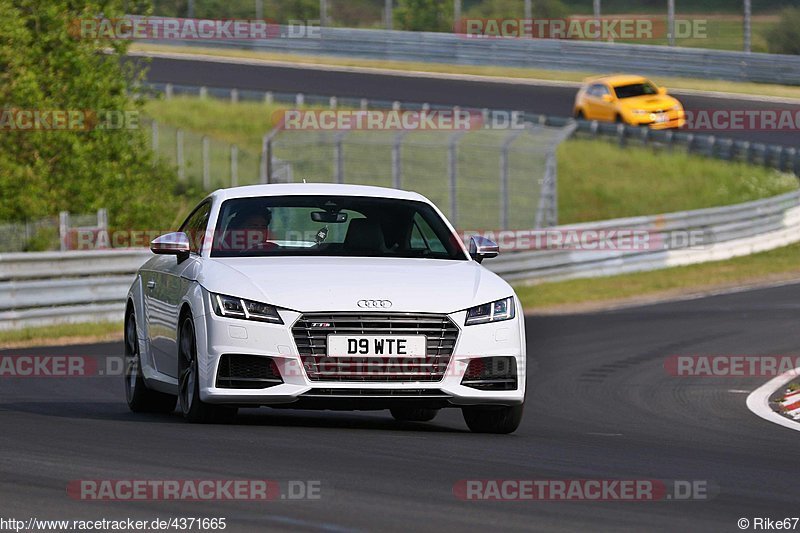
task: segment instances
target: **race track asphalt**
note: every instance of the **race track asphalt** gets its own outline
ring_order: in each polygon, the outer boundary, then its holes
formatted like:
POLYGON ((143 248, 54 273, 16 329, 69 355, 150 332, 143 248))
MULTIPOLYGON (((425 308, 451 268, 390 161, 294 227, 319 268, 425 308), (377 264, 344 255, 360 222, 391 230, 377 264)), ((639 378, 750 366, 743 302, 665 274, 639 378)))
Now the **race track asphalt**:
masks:
MULTIPOLYGON (((469 434, 457 409, 444 411, 431 423, 395 423, 386 411, 370 413, 244 410, 233 426, 197 426, 184 423, 178 415, 138 415, 127 411, 120 377, 64 378, 3 378, 0 382, 0 517, 77 519, 130 517, 144 519, 190 516, 227 517, 231 532, 275 530, 326 531, 737 531, 738 518, 798 516, 798 434, 758 418, 745 407, 746 395, 769 378, 690 378, 669 376, 663 361, 671 355, 797 354, 800 344, 797 325, 800 284, 593 314, 528 317, 527 332, 531 358, 526 416, 518 432, 507 436, 469 434), (461 479, 626 479, 701 480, 712 486, 712 498, 694 501, 622 502, 481 502, 457 500, 451 489, 461 479), (320 500, 256 502, 232 501, 208 502, 95 502, 70 499, 65 490, 70 479, 226 479, 321 480, 320 500)), ((120 343, 10 350, 0 355, 53 354, 120 356, 120 343)))

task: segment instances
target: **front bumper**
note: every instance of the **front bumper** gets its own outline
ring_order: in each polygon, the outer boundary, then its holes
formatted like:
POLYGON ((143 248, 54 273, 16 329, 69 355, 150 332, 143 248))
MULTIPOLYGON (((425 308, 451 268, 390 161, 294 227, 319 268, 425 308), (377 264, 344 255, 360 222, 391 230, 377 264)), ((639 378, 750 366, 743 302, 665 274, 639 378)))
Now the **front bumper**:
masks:
POLYGON ((517 307, 516 318, 502 322, 465 326, 466 311, 446 315, 461 329, 443 377, 434 381, 422 381, 411 378, 406 381, 367 380, 349 381, 310 380, 304 366, 299 352, 292 333, 292 326, 303 316, 299 312, 280 310, 283 325, 224 318, 209 312, 195 319, 200 376, 200 397, 204 402, 245 406, 263 406, 326 409, 383 409, 399 404, 426 407, 441 407, 471 405, 516 405, 523 402, 525 394, 526 360, 524 318, 519 302, 515 299, 517 307), (219 387, 216 379, 221 358, 226 354, 241 354, 272 358, 284 383, 257 389, 219 387), (517 379, 516 390, 481 390, 461 384, 471 360, 485 357, 512 357, 517 379))
POLYGON ((652 129, 657 130, 683 128, 686 124, 685 111, 679 111, 671 110, 663 113, 650 113, 641 115, 633 114, 629 117, 629 124, 637 126, 647 126, 652 129), (659 115, 666 115, 660 117, 659 115))

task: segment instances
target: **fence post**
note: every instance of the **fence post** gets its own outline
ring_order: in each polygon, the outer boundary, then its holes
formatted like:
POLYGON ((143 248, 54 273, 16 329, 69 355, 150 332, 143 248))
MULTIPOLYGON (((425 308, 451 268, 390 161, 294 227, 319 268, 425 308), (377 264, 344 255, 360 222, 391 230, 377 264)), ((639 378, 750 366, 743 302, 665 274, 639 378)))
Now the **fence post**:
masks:
POLYGON ((270 167, 269 169, 271 154, 271 140, 268 135, 264 135, 262 139, 260 167, 260 184, 266 184, 270 182, 270 167))
POLYGON ((517 130, 511 132, 504 140, 501 148, 500 159, 500 202, 501 206, 500 221, 500 228, 504 230, 508 229, 509 223, 509 155, 510 147, 524 130, 517 130))
POLYGON ((264 100, 265 104, 270 105, 274 104, 274 96, 272 92, 270 91, 266 91, 268 92, 265 92, 264 100))
POLYGON ((202 136, 202 153, 203 175, 203 189, 206 191, 210 190, 211 186, 210 179, 210 141, 208 136, 202 136))
POLYGON ((176 157, 178 169, 178 176, 181 181, 185 180, 185 172, 184 149, 184 135, 182 129, 176 129, 176 157))
POLYGON ((334 179, 337 184, 344 184, 344 165, 343 142, 344 136, 348 133, 344 131, 336 134, 335 138, 334 155, 334 170, 335 174, 334 179))
POLYGON ((407 133, 407 130, 400 131, 395 137, 392 149, 392 186, 397 189, 400 189, 402 184, 402 155, 401 151, 403 139, 407 133))
POLYGON ((449 186, 450 208, 450 220, 453 225, 457 227, 458 216, 457 201, 457 184, 458 164, 457 155, 458 141, 467 132, 463 131, 454 133, 450 136, 448 151, 448 166, 449 186))
POLYGON ((239 94, 238 89, 234 88, 230 90, 230 95, 231 103, 238 103, 239 99, 239 94))
MULTIPOLYGON (((158 122, 154 119, 151 123, 151 148, 154 153, 158 153, 159 131, 158 122)), ((156 161, 154 157, 154 165, 156 161)))
POLYGON ((199 89, 199 98, 202 99, 206 99, 207 97, 207 87, 205 86, 201 86, 199 89))
POLYGON ((362 98, 360 101, 360 110, 365 111, 368 109, 368 101, 366 98, 362 98))
POLYGON ((165 85, 165 99, 170 100, 173 96, 173 86, 170 82, 165 85))
POLYGON ((95 249, 106 249, 111 247, 108 230, 108 213, 106 208, 100 208, 97 212, 97 225, 98 231, 94 246, 95 249))
POLYGON ((303 106, 305 101, 305 97, 303 93, 297 93, 295 97, 295 104, 298 108, 303 106))
POLYGON ((332 111, 333 110, 337 109, 338 105, 338 101, 337 97, 333 96, 329 98, 329 107, 332 111))
POLYGON ((230 148, 230 167, 231 187, 234 187, 238 186, 238 148, 234 143, 230 148))
POLYGON ((60 249, 62 251, 67 251, 69 248, 69 236, 70 220, 70 216, 68 211, 61 211, 59 214, 59 227, 60 249))

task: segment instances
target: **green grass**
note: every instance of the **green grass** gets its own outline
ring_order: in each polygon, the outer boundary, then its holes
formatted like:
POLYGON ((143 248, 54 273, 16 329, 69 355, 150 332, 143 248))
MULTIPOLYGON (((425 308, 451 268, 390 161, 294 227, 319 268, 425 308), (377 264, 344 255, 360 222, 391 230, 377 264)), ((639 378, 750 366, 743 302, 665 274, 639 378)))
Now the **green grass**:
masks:
POLYGON ((639 147, 620 148, 608 141, 573 139, 561 145, 558 152, 559 206, 559 223, 573 223, 670 212, 733 204, 772 196, 798 188, 798 178, 771 169, 739 162, 728 162, 677 151, 639 147))
POLYGON ((75 339, 90 342, 100 339, 122 337, 122 323, 112 322, 102 322, 100 323, 70 324, 63 324, 6 331, 0 331, 0 348, 7 347, 33 345, 41 345, 56 339, 75 339))
POLYGON ((749 256, 734 259, 640 273, 589 279, 582 279, 515 287, 525 309, 530 310, 544 309, 562 305, 609 302, 644 296, 670 295, 682 292, 689 292, 792 276, 800 276, 800 243, 749 256))

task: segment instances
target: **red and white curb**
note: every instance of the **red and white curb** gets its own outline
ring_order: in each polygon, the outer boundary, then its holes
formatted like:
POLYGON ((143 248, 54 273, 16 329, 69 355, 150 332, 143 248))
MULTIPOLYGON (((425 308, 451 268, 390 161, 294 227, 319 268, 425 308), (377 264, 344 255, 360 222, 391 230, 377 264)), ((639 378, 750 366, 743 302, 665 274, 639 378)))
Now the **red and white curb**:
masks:
MULTIPOLYGON (((774 378, 749 394, 746 403, 748 408, 756 415, 769 421, 796 431, 800 431, 800 424, 773 410, 769 403, 770 398, 774 393, 800 374, 800 368, 794 368, 774 378)), ((795 420, 800 420, 800 391, 794 391, 785 395, 784 399, 781 403, 785 413, 795 420)))
POLYGON ((786 394, 783 400, 779 401, 783 410, 784 414, 796 420, 800 419, 800 389, 786 394))

